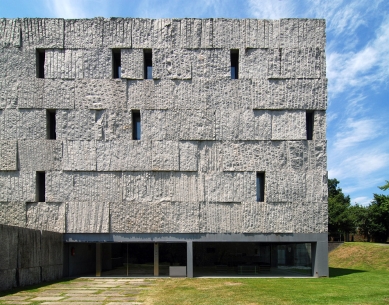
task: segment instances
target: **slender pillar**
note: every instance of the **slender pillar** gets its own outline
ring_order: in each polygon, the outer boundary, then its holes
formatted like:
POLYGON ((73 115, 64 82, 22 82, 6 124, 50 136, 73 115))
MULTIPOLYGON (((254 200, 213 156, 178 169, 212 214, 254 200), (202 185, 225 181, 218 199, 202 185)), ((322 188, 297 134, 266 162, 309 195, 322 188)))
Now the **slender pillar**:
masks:
POLYGON ((328 277, 329 275, 328 260, 328 242, 327 240, 325 241, 319 241, 316 243, 312 243, 312 250, 313 272, 313 276, 316 277, 328 277))
POLYGON ((159 245, 158 243, 154 243, 154 276, 159 276, 159 245))
POLYGON ((101 276, 102 264, 102 247, 101 243, 96 243, 96 276, 101 276))
POLYGON ((187 277, 189 278, 193 278, 193 242, 191 241, 187 241, 187 277))

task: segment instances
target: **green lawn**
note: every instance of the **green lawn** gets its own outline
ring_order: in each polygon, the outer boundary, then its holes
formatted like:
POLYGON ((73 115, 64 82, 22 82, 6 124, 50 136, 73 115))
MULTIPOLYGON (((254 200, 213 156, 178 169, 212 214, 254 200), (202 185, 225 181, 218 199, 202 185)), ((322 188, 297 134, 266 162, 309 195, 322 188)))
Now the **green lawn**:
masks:
POLYGON ((273 279, 158 279, 152 289, 144 291, 140 298, 145 304, 210 304, 214 305, 221 304, 225 305, 230 304, 389 304, 389 246, 369 243, 347 243, 330 253, 330 278, 290 279, 285 278, 273 279))

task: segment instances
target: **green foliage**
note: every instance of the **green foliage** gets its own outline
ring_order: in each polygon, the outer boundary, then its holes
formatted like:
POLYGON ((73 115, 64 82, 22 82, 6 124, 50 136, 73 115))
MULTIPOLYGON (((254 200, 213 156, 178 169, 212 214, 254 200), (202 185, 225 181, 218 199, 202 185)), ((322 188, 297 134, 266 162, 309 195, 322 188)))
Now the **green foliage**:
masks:
POLYGON ((379 186, 380 189, 385 191, 389 189, 389 181, 387 180, 386 179, 386 184, 382 186, 379 186))

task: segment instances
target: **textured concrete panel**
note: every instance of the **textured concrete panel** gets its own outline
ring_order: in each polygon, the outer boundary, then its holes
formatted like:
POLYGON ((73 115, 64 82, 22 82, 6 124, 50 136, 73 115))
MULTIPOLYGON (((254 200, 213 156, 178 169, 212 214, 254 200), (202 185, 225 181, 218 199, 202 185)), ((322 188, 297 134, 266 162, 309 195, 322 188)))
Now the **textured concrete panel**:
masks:
POLYGON ((314 120, 313 135, 313 139, 318 140, 325 140, 326 138, 326 112, 324 111, 315 111, 314 114, 314 120))
POLYGON ((1 18, 0 21, 0 48, 13 47, 20 47, 21 45, 20 19, 9 19, 1 18))
MULTIPOLYGON (((46 190, 46 202, 60 202, 69 201, 72 197, 72 193, 74 184, 74 180, 73 176, 71 172, 52 171, 48 171, 45 178, 46 190)), ((35 197, 34 200, 29 201, 35 201, 35 197)))
POLYGON ((66 171, 96 171, 96 141, 73 141, 69 140, 67 141, 63 141, 63 154, 62 169, 66 171))
POLYGON ((239 67, 240 65, 239 77, 243 79, 255 79, 266 78, 279 77, 280 65, 280 53, 279 49, 246 49, 245 52, 240 52, 239 57, 239 67))
POLYGON ((82 78, 97 79, 108 79, 112 78, 111 50, 107 49, 49 49, 45 51, 45 78, 51 78, 74 79, 82 78))
POLYGON ((62 161, 62 141, 50 140, 20 140, 18 142, 19 158, 20 170, 37 171, 57 170, 61 169, 62 161))
POLYGON ((279 47, 282 48, 299 48, 299 19, 291 18, 289 19, 280 19, 280 26, 279 47))
POLYGON ((195 202, 204 200, 204 191, 203 178, 196 173, 192 172, 145 172, 141 173, 133 172, 123 172, 123 201, 136 202, 166 201, 164 200, 170 201, 183 202, 188 201, 195 202))
POLYGON ((315 141, 308 141, 308 169, 313 170, 315 169, 319 170, 326 171, 327 167, 327 142, 324 140, 321 141, 317 140, 315 141))
POLYGON ((132 45, 131 39, 132 37, 132 25, 133 21, 129 18, 107 18, 103 20, 103 30, 104 34, 102 38, 103 38, 103 46, 111 48, 117 48, 121 47, 130 48, 132 45))
POLYGON ((326 70, 324 51, 317 48, 291 49, 282 49, 281 62, 281 69, 280 76, 284 78, 321 78, 325 77, 325 68, 326 70))
MULTIPOLYGON (((40 259, 41 237, 40 231, 36 230, 32 230, 25 228, 19 228, 18 237, 18 268, 24 269, 27 268, 37 267, 39 268, 41 261, 40 259)), ((32 269, 31 272, 35 272, 32 269)), ((28 273, 28 271, 25 272, 28 273)))
POLYGON ((105 202, 66 202, 66 233, 109 233, 109 203, 105 202))
MULTIPOLYGON (((0 224, 0 237, 2 242, 2 246, 0 248, 0 258, 1 264, 0 271, 10 269, 15 271, 17 267, 18 259, 18 247, 17 249, 18 241, 18 229, 19 228, 0 224)), ((10 275, 6 273, 6 275, 10 275)))
POLYGON ((22 227, 26 226, 26 206, 25 202, 0 202, 0 224, 4 224, 5 225, 22 227))
POLYGON ((63 278, 63 265, 61 264, 59 265, 54 265, 46 266, 42 266, 42 270, 41 277, 42 275, 41 281, 44 282, 58 280, 63 278))
POLYGON ((176 111, 166 110, 143 110, 142 113, 142 129, 141 127, 142 134, 141 138, 147 140, 176 140, 179 138, 180 132, 181 123, 178 118, 180 114, 176 111))
POLYGON ((174 82, 169 80, 154 81, 152 80, 143 80, 141 81, 128 81, 127 91, 128 101, 128 109, 167 109, 173 107, 172 98, 174 82))
POLYGON ((299 31, 298 29, 299 39, 299 48, 312 47, 317 47, 321 49, 325 49, 326 43, 326 34, 325 30, 326 26, 324 19, 298 19, 299 27, 299 31))
MULTIPOLYGON (((144 53, 143 49, 121 49, 121 78, 130 79, 145 79, 144 70, 144 53)), ((153 77, 154 75, 154 69, 153 71, 153 77)))
POLYGON ((18 270, 19 286, 23 287, 24 286, 32 285, 37 284, 41 282, 41 267, 37 266, 39 267, 25 268, 19 268, 18 270))
POLYGON ((25 110, 7 109, 2 111, 0 109, 0 139, 4 140, 25 139, 31 140, 40 139, 46 139, 46 111, 42 110, 25 110))
POLYGON ((97 48, 102 46, 103 42, 103 18, 99 17, 100 18, 86 19, 65 19, 65 48, 97 48))
POLYGON ((17 141, 13 141, 11 140, 7 141, 3 140, 0 140, 0 171, 9 170, 17 170, 17 141))
POLYGON ((295 202, 302 202, 306 197, 306 193, 307 188, 306 183, 306 171, 291 171, 281 171, 265 172, 265 202, 268 203, 295 202))
POLYGON ((193 52, 192 56, 193 60, 192 67, 192 78, 208 78, 231 79, 230 68, 230 49, 198 49, 193 52))
POLYGON ((143 202, 115 203, 111 204, 111 231, 117 233, 145 233, 149 232, 166 233, 199 233, 199 202, 178 202, 160 201, 158 202, 143 202))
POLYGON ((229 173, 209 173, 203 174, 204 178, 204 189, 205 197, 206 201, 211 202, 237 202, 250 201, 255 200, 256 196, 256 174, 253 172, 233 172, 229 173))
POLYGON ((305 111, 301 111, 297 110, 293 111, 284 111, 272 111, 272 140, 302 140, 306 139, 306 115, 305 111))
POLYGON ((0 48, 0 77, 10 77, 15 79, 17 78, 36 77, 36 49, 8 48, 0 48))
POLYGON ((65 204, 63 203, 35 202, 37 203, 27 203, 27 222, 26 226, 31 229, 44 230, 63 233, 65 230, 65 204))
MULTIPOLYGON (((21 89, 21 83, 19 80, 12 77, 3 77, 5 78, 0 78, 0 109, 9 108, 17 108, 18 104, 18 94, 21 89)), ((32 95, 35 93, 31 92, 30 94, 32 95)))
POLYGON ((179 112, 178 120, 175 125, 178 125, 178 122, 185 122, 185 124, 181 124, 179 128, 179 140, 215 140, 216 137, 215 124, 216 119, 214 111, 207 111, 195 110, 191 111, 187 110, 179 112))
POLYGON ((64 48, 64 19, 34 18, 24 18, 20 19, 21 23, 21 32, 23 44, 24 48, 64 48))
POLYGON ((308 145, 307 141, 288 141, 286 142, 287 146, 287 147, 288 169, 292 170, 301 171, 306 171, 308 168, 308 145))
POLYGON ((199 156, 198 147, 198 142, 191 141, 180 141, 179 144, 179 170, 182 171, 197 171, 198 169, 199 156))
POLYGON ((17 287, 16 276, 16 269, 8 269, 4 270, 0 270, 0 291, 12 289, 12 288, 17 287))
POLYGON ((200 141, 199 144, 199 172, 206 172, 223 171, 223 147, 221 142, 206 141, 200 141))
POLYGON ((147 171, 152 169, 151 158, 151 142, 143 140, 141 141, 134 140, 128 141, 117 140, 115 141, 97 141, 97 170, 100 171, 147 171))
POLYGON ((132 47, 135 48, 149 48, 158 47, 153 45, 154 36, 153 33, 154 24, 153 20, 149 19, 137 18, 132 20, 132 47))
POLYGON ((213 20, 213 48, 230 48, 235 49, 245 47, 245 37, 246 39, 245 24, 246 20, 242 19, 230 19, 218 18, 213 20))
POLYGON ((327 171, 318 169, 316 170, 308 170, 306 176, 306 202, 328 202, 328 187, 327 183, 328 183, 327 171))
POLYGON ((153 79, 192 79, 192 52, 186 49, 156 49, 153 55, 153 79))
POLYGON ((219 123, 216 138, 218 140, 267 140, 271 139, 271 111, 261 110, 242 110, 234 111, 229 109, 224 110, 222 109, 218 114, 217 123, 219 123))
POLYGON ((51 232, 42 230, 41 233, 41 262, 42 266, 59 265, 63 264, 63 235, 55 232, 51 232))
POLYGON ((125 109, 126 95, 126 82, 121 80, 109 80, 89 79, 87 80, 80 80, 76 81, 75 96, 75 109, 125 109))
POLYGON ((200 233, 236 233, 241 232, 242 220, 242 205, 239 203, 200 203, 200 233))
POLYGON ((202 19, 187 18, 183 19, 173 19, 172 22, 171 38, 172 42, 172 46, 175 48, 186 48, 190 49, 197 48, 211 48, 213 44, 213 19, 202 19))
POLYGON ((248 48, 264 48, 265 46, 265 23, 269 21, 266 20, 250 19, 245 19, 245 47, 248 48))
POLYGON ((56 136, 58 140, 92 140, 101 138, 101 129, 99 135, 98 131, 98 126, 96 123, 99 117, 100 113, 94 110, 58 110, 56 113, 56 136))
POLYGON ((0 202, 30 202, 35 201, 36 195, 36 191, 35 189, 36 185, 36 181, 35 172, 21 171, 13 171, 1 172, 0 170, 0 202))
POLYGON ((152 171, 179 171, 179 151, 178 142, 174 141, 152 141, 152 171))

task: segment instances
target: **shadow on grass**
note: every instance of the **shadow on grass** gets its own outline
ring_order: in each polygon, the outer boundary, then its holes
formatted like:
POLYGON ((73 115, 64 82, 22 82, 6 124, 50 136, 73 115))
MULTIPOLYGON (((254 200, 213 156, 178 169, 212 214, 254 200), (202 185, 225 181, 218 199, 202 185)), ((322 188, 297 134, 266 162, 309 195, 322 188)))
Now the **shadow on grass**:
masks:
POLYGON ((329 277, 338 277, 352 274, 357 273, 368 272, 364 270, 350 269, 340 268, 336 268, 330 267, 329 270, 329 277))
POLYGON ((52 281, 42 282, 38 284, 30 285, 19 287, 14 288, 7 290, 0 291, 0 297, 11 295, 17 293, 21 291, 30 292, 37 292, 38 289, 43 287, 53 285, 51 284, 61 283, 66 284, 75 279, 76 278, 64 278, 58 280, 52 281))

